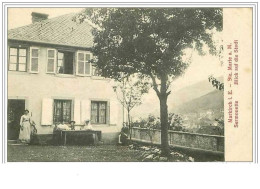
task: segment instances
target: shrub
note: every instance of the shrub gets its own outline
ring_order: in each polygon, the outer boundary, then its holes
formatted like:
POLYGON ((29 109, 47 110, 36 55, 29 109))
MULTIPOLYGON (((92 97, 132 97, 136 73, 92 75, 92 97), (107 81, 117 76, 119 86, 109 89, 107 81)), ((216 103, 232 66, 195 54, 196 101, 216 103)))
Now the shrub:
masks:
MULTIPOLYGON (((160 129, 161 127, 160 118, 155 116, 151 114, 149 114, 148 117, 144 118, 139 118, 139 120, 132 123, 133 127, 145 128, 152 129, 160 129)), ((177 114, 171 113, 170 113, 168 117, 168 129, 171 130, 180 131, 184 131, 183 126, 183 120, 181 116, 177 114)))

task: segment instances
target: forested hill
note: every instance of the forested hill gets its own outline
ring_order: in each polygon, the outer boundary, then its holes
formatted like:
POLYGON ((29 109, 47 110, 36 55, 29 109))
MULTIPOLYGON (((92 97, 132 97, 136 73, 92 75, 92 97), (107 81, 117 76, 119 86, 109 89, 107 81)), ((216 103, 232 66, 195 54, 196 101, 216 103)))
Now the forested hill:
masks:
POLYGON ((200 97, 187 102, 181 105, 176 107, 175 112, 182 113, 194 113, 199 112, 210 109, 223 109, 224 107, 224 93, 223 91, 215 90, 213 91, 200 97))

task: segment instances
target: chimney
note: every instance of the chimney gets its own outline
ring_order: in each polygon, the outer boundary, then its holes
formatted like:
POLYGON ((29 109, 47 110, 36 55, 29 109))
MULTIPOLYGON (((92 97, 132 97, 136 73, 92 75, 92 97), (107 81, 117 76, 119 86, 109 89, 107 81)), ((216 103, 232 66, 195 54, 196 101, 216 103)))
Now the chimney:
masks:
POLYGON ((44 20, 48 19, 48 16, 50 15, 41 13, 33 12, 31 13, 32 19, 32 23, 38 22, 44 20))

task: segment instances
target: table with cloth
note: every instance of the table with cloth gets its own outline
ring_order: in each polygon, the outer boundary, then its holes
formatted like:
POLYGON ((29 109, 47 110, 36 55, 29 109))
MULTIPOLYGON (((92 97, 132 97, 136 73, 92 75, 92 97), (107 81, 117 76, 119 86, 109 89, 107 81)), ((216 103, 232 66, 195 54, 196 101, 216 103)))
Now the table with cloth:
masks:
POLYGON ((53 140, 55 144, 62 145, 72 144, 79 145, 93 144, 96 145, 100 140, 101 142, 101 131, 93 130, 55 130, 53 133, 53 140))

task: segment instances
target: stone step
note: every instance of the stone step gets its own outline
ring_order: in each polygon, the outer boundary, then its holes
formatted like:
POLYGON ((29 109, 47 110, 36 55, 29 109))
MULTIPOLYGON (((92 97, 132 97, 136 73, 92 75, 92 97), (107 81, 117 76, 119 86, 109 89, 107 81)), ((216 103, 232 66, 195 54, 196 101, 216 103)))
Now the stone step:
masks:
POLYGON ((11 146, 16 145, 28 145, 28 144, 17 142, 17 140, 8 140, 8 143, 7 144, 11 146))
POLYGON ((29 145, 27 144, 21 143, 17 143, 15 144, 7 144, 10 146, 18 146, 21 145, 19 146, 29 145))
POLYGON ((17 140, 8 140, 8 144, 7 142, 8 145, 13 144, 17 144, 17 140))

